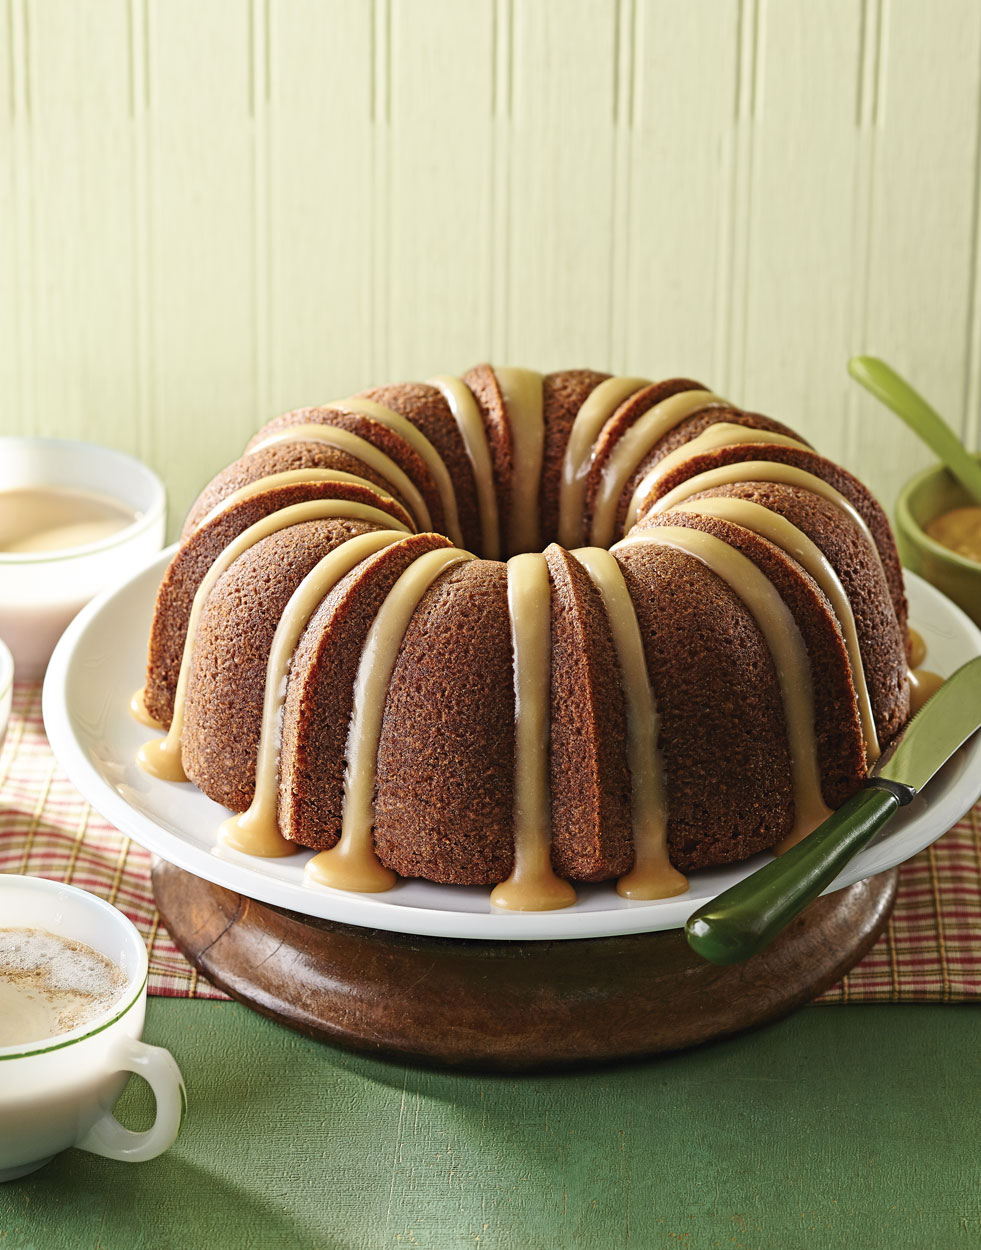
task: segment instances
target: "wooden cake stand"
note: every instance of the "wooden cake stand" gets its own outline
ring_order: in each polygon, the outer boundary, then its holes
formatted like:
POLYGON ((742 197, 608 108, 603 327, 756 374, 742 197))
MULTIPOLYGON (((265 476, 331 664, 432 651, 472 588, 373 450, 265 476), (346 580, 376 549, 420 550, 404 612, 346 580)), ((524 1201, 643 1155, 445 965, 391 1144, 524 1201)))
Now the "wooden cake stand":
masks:
POLYGON ((830 987, 868 951, 886 924, 897 890, 896 868, 814 901, 768 949, 742 965, 719 967, 704 962, 689 949, 680 930, 593 939, 500 942, 411 936, 314 919, 252 900, 158 861, 152 876, 160 914, 182 952, 212 983, 251 1008, 309 1036, 377 1056, 455 1068, 509 1071, 555 1068, 640 1057, 688 1047, 782 1017, 830 987))

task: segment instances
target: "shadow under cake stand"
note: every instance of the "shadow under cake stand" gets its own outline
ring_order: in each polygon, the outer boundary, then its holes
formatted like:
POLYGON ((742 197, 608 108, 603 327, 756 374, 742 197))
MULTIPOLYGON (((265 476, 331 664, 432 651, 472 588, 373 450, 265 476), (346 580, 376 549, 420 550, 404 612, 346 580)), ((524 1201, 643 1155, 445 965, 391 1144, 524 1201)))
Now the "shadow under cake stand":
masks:
POLYGON ((896 896, 898 869, 894 868, 815 900, 768 948, 744 964, 718 968, 692 953, 681 929, 621 936, 550 941, 494 941, 414 936, 316 919, 251 899, 159 860, 153 870, 154 894, 163 920, 183 954, 211 982, 247 1006, 309 1036, 379 1057, 463 1069, 514 1071, 555 1068, 643 1057, 685 1048, 775 1020, 807 1002, 837 982, 871 948, 886 924, 896 896))

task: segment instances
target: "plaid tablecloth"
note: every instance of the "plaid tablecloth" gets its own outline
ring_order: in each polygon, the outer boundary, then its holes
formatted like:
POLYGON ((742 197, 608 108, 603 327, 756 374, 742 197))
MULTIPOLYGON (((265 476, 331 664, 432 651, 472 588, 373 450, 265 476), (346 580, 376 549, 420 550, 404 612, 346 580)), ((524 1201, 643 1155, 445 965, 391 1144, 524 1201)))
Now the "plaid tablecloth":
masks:
MULTIPOLYGON (((150 953, 150 994, 218 999, 225 997, 197 973, 176 948, 162 924, 154 906, 150 881, 151 854, 112 827, 81 797, 62 772, 48 746, 41 719, 39 685, 15 686, 12 716, 0 760, 0 871, 31 874, 68 882, 96 893, 122 910, 141 929, 150 953)), ((817 1001, 823 1003, 883 1001, 981 1001, 981 802, 935 844, 902 866, 898 899, 893 915, 877 945, 855 969, 817 1001)))

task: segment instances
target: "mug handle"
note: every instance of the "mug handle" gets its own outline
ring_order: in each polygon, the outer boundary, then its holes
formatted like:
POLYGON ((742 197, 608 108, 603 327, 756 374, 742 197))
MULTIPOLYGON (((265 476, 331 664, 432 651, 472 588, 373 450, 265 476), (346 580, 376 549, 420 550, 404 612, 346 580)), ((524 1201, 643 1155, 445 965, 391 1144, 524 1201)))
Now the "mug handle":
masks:
POLYGON ((118 1044, 110 1058, 120 1071, 131 1072, 143 1078, 151 1087, 156 1101, 156 1116, 153 1126, 145 1132, 134 1132, 124 1127, 109 1109, 104 1111, 96 1122, 76 1144, 78 1148, 107 1158, 129 1162, 140 1162, 153 1159, 168 1149, 177 1138, 186 1109, 186 1094, 182 1076, 175 1060, 168 1050, 133 1039, 126 1039, 118 1044))

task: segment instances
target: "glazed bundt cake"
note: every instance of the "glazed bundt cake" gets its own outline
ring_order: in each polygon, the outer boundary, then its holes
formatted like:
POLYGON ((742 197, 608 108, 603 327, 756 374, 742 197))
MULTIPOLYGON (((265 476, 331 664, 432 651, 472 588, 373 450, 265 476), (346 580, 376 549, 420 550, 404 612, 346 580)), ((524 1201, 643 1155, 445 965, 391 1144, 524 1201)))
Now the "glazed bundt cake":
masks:
POLYGON ((691 379, 653 382, 581 370, 549 374, 481 365, 463 376, 383 387, 337 403, 290 412, 268 423, 194 503, 158 595, 138 713, 170 731, 142 749, 143 765, 160 777, 190 781, 234 813, 220 831, 224 843, 252 855, 277 856, 312 847, 307 881, 344 889, 382 891, 401 877, 491 887, 495 905, 516 909, 558 908, 575 900, 573 883, 611 880, 627 898, 650 899, 684 892, 686 871, 731 862, 797 841, 854 792, 909 715, 906 600, 888 520, 866 488, 778 421, 736 408, 691 379))

